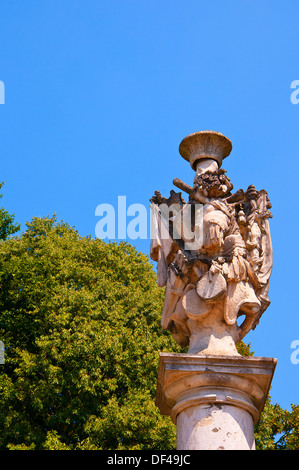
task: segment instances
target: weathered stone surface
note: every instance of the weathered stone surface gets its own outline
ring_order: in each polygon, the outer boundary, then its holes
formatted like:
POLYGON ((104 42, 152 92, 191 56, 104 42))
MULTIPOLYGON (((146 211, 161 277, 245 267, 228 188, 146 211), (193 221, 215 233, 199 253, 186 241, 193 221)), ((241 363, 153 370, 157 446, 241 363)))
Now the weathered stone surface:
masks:
POLYGON ((214 131, 199 131, 201 132, 196 132, 184 138, 180 144, 179 151, 183 158, 190 162, 192 168, 195 169, 199 160, 204 160, 211 159, 216 160, 220 168, 223 159, 229 155, 232 149, 232 142, 222 134, 214 131))
POLYGON ((160 359, 156 403, 162 414, 169 415, 177 427, 177 449, 191 450, 222 449, 255 449, 254 425, 258 420, 268 394, 276 364, 276 360, 271 358, 213 356, 160 353, 160 359))
POLYGON ((217 406, 208 404, 207 405, 195 406, 186 409, 178 416, 177 423, 177 450, 255 450, 255 443, 253 430, 252 417, 246 410, 229 405, 221 405, 217 406))
POLYGON ((265 190, 258 191, 251 184, 246 191, 239 190, 232 194, 233 185, 221 167, 223 158, 228 156, 232 148, 231 141, 218 132, 204 131, 188 135, 180 144, 180 153, 189 162, 196 173, 192 187, 176 178, 173 183, 189 195, 189 201, 185 202, 180 193, 171 192, 171 196, 165 199, 157 190, 152 200, 154 234, 151 243, 151 258, 158 262, 158 285, 166 287, 164 304, 161 321, 163 329, 169 329, 176 341, 183 346, 189 345, 189 352, 193 354, 238 355, 235 344, 257 325, 263 313, 270 303, 268 296, 269 281, 272 268, 272 248, 269 225, 271 203, 265 190), (238 320, 242 315, 244 319, 239 325, 238 320))
POLYGON ((151 201, 153 231, 151 245, 151 258, 158 262, 158 285, 166 287, 161 322, 162 328, 169 329, 176 341, 184 347, 189 346, 188 354, 173 354, 161 353, 160 358, 156 403, 162 414, 170 415, 177 428, 177 448, 187 450, 212 449, 255 449, 254 425, 258 420, 268 394, 276 363, 273 358, 240 357, 236 345, 250 330, 255 328, 269 304, 268 291, 272 265, 272 248, 269 223, 271 205, 266 190, 257 191, 252 184, 245 192, 241 189, 232 194, 233 185, 221 166, 222 160, 230 154, 232 147, 231 141, 218 132, 204 131, 188 135, 180 144, 179 151, 196 172, 192 187, 177 178, 173 180, 174 185, 189 195, 188 203, 183 199, 181 193, 172 192, 169 198, 164 198, 157 190, 151 201), (238 324, 240 316, 246 317, 238 324))

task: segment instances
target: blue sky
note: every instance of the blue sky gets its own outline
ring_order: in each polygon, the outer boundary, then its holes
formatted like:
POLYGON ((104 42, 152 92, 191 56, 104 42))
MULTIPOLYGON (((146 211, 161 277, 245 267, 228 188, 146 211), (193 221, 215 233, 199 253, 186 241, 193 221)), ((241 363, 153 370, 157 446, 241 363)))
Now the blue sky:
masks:
MULTIPOLYGON (((118 196, 126 196, 128 205, 138 203, 148 206, 155 189, 167 196, 173 187, 172 180, 177 177, 192 185, 194 175, 189 165, 179 155, 178 146, 183 137, 195 131, 210 129, 224 133, 233 142, 233 151, 223 164, 236 189, 246 189, 249 184, 268 191, 273 207, 271 225, 274 253, 274 265, 270 290, 271 305, 262 318, 259 326, 244 339, 250 343, 256 356, 276 357, 278 362, 271 390, 272 401, 286 408, 299 403, 299 366, 291 363, 291 342, 299 338, 299 314, 297 305, 298 261, 297 245, 299 228, 297 202, 299 144, 299 106, 291 103, 291 82, 299 79, 298 47, 299 39, 298 17, 299 5, 297 0, 240 0, 215 1, 187 0, 25 0, 2 0, 1 5, 0 79, 5 83, 5 104, 0 106, 1 137, 0 152, 0 180, 5 180, 3 204, 23 226, 34 216, 53 215, 77 228, 81 235, 95 235, 95 208, 102 203, 117 205, 118 196)), ((149 254, 149 240, 135 240, 134 245, 149 254)))

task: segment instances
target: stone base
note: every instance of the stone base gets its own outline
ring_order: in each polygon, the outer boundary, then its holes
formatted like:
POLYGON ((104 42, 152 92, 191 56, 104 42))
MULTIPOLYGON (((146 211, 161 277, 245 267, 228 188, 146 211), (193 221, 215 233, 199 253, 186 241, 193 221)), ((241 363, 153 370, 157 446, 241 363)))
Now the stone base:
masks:
POLYGON ((161 353, 160 358, 156 404, 163 415, 170 415, 172 420, 177 425, 177 449, 184 450, 255 449, 254 432, 254 426, 257 422, 263 409, 269 390, 276 364, 276 359, 270 358, 230 356, 213 356, 182 354, 161 353))

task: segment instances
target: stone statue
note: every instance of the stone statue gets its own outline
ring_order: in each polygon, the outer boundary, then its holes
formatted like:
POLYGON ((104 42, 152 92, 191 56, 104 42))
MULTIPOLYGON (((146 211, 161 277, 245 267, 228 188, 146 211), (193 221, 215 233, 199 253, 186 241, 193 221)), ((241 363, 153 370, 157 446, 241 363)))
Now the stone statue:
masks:
POLYGON ((223 355, 238 355, 236 345, 250 330, 255 328, 261 316, 270 304, 268 296, 269 280, 272 268, 272 248, 269 225, 271 203, 265 190, 258 191, 251 184, 246 191, 240 190, 232 194, 233 185, 221 167, 223 159, 229 155, 232 149, 231 141, 222 134, 212 131, 203 131, 194 133, 184 138, 179 147, 180 155, 189 162, 196 173, 192 187, 176 178, 172 183, 190 196, 187 202, 183 199, 181 192, 171 191, 169 198, 164 198, 157 190, 151 200, 152 220, 151 258, 158 263, 157 270, 158 284, 165 287, 165 296, 161 322, 163 329, 169 329, 176 341, 183 347, 189 346, 188 354, 223 355), (245 317, 238 321, 241 316, 245 317))

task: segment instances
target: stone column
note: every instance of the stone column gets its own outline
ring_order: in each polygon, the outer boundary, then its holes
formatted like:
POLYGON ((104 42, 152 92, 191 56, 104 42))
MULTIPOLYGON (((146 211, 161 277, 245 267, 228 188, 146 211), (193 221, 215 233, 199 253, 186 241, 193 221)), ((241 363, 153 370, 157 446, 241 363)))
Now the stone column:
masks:
POLYGON ((267 397, 276 364, 276 359, 270 358, 234 356, 215 356, 161 353, 160 358, 156 403, 163 415, 170 415, 177 428, 177 450, 255 450, 254 427, 259 418, 267 397))

